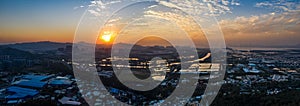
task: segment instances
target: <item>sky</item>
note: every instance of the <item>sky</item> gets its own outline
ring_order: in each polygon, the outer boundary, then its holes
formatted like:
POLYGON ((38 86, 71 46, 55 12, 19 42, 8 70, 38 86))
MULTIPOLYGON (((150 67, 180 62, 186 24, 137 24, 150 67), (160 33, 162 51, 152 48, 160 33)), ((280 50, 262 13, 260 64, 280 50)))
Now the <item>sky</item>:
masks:
MULTIPOLYGON (((208 6, 211 13, 210 15, 215 16, 224 35, 227 46, 233 46, 237 47, 242 46, 258 47, 275 46, 288 46, 299 45, 300 33, 300 0, 205 0, 201 1, 203 4, 208 6)), ((98 2, 87 0, 0 0, 0 43, 32 42, 39 41, 71 42, 73 41, 77 26, 79 25, 82 15, 87 12, 96 16, 104 15, 90 8, 93 6, 98 5, 101 9, 108 5, 104 3, 108 1, 106 0, 98 2)), ((200 42, 205 38, 200 28, 188 19, 190 17, 178 16, 175 14, 164 14, 160 12, 171 11, 166 8, 160 7, 156 7, 152 9, 148 9, 147 12, 140 12, 138 8, 145 6, 150 6, 142 4, 119 12, 111 21, 111 24, 117 24, 123 27, 115 27, 112 29, 120 35, 127 36, 123 39, 134 39, 128 35, 139 35, 138 30, 142 31, 143 34, 156 34, 156 32, 163 33, 165 37, 169 37, 173 40, 180 42, 182 39, 179 34, 184 34, 179 31, 177 32, 170 29, 170 27, 175 28, 172 23, 162 25, 161 23, 152 21, 151 22, 152 27, 144 27, 140 25, 152 19, 147 18, 133 22, 138 26, 133 25, 129 26, 125 21, 133 19, 137 19, 133 13, 144 13, 143 16, 156 15, 170 18, 175 17, 179 17, 179 21, 175 21, 193 40, 195 42, 200 42), (119 19, 117 23, 113 23, 113 19, 119 19), (152 30, 142 30, 146 28, 152 28, 152 30), (134 10, 137 12, 130 12, 134 10), (174 33, 167 33, 168 31, 174 33), (123 31, 123 33, 118 32, 123 31)), ((196 5, 193 3, 184 1, 166 0, 171 3, 159 2, 161 4, 171 8, 181 8, 187 10, 194 8, 198 9, 197 7, 188 5, 196 5)), ((124 40, 123 43, 132 42, 129 40, 124 40)), ((120 1, 110 2, 112 4, 120 1)), ((198 44, 203 46, 202 42, 198 44)), ((89 40, 82 40, 87 42, 89 40)))

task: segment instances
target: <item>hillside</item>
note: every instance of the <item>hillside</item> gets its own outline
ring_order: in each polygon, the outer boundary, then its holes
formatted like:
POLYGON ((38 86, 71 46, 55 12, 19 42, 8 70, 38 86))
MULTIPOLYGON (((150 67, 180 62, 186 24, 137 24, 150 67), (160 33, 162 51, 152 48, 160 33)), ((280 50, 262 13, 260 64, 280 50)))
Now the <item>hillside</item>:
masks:
POLYGON ((43 41, 41 42, 37 42, 21 43, 12 44, 6 45, 9 47, 25 51, 34 52, 43 52, 47 51, 56 50, 59 48, 64 48, 68 45, 71 45, 71 43, 63 43, 51 42, 47 41, 43 41))

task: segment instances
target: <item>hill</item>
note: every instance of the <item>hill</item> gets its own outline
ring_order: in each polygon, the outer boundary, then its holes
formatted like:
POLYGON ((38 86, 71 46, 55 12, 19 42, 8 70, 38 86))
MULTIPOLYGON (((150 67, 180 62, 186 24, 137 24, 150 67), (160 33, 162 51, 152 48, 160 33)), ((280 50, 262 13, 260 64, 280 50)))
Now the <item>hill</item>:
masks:
POLYGON ((25 57, 29 58, 33 57, 33 54, 32 54, 28 52, 12 48, 5 46, 0 46, 0 55, 8 55, 12 57, 25 57))
POLYGON ((5 45, 8 47, 21 50, 31 52, 42 52, 56 50, 59 48, 64 48, 68 45, 73 45, 70 43, 62 43, 54 42, 46 41, 42 41, 40 42, 36 42, 20 43, 5 45))

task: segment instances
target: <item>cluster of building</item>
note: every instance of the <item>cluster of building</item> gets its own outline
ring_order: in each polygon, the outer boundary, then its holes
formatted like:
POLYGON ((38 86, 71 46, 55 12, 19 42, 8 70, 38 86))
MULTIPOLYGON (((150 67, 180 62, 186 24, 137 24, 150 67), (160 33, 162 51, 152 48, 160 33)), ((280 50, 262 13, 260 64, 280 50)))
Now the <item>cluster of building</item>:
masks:
POLYGON ((273 95, 288 90, 295 90, 300 89, 300 87, 293 83, 300 83, 300 69, 299 60, 300 56, 297 54, 300 54, 299 52, 292 52, 280 51, 269 51, 271 50, 266 51, 262 50, 252 51, 245 51, 238 50, 230 52, 233 54, 228 56, 230 61, 228 63, 227 75, 225 79, 225 83, 234 85, 239 86, 240 90, 240 94, 258 94, 273 95), (291 60, 292 57, 292 62, 291 60))
POLYGON ((27 75, 25 75, 15 76, 11 82, 10 85, 0 90, 1 95, 0 99, 2 104, 5 105, 9 105, 16 104, 25 103, 29 100, 44 100, 55 101, 59 106, 59 104, 64 105, 62 104, 71 105, 78 105, 83 104, 78 100, 80 99, 80 95, 77 88, 76 89, 75 79, 70 76, 58 76, 53 74, 49 75, 25 74, 27 75))
MULTIPOLYGON (((196 74, 200 76, 191 79, 198 80, 197 87, 194 96, 190 99, 189 104, 199 104, 201 99, 205 96, 204 91, 208 83, 208 80, 219 77, 217 73, 223 66, 227 67, 224 81, 216 84, 229 84, 238 87, 239 95, 251 95, 255 94, 274 95, 278 94, 287 90, 299 90, 300 86, 291 84, 300 82, 300 51, 289 52, 277 51, 254 51, 232 50, 228 50, 228 60, 227 64, 213 63, 209 62, 211 56, 207 49, 197 53, 204 58, 189 61, 192 65, 187 69, 181 69, 180 58, 195 58, 190 56, 182 57, 178 56, 173 47, 164 47, 156 46, 154 47, 137 47, 132 50, 132 54, 130 58, 107 57, 107 55, 100 54, 109 52, 109 49, 99 49, 96 53, 96 63, 81 64, 72 62, 69 56, 62 60, 53 60, 53 62, 65 63, 69 68, 71 64, 77 67, 84 67, 83 72, 90 72, 92 68, 97 67, 97 76, 109 83, 100 87, 96 84, 86 83, 75 84, 77 80, 71 75, 47 74, 27 74, 9 75, 9 72, 1 72, 10 66, 21 63, 28 67, 41 63, 40 59, 30 59, 23 57, 13 57, 9 55, 0 55, 0 80, 0 81, 6 84, 1 84, 0 97, 0 105, 5 105, 25 103, 31 100, 37 101, 42 100, 52 101, 58 105, 81 105, 87 103, 84 99, 88 100, 91 105, 113 105, 117 103, 117 100, 104 101, 104 98, 113 96, 124 103, 136 105, 150 105, 163 102, 164 98, 172 93, 169 89, 176 88, 180 82, 188 86, 190 79, 178 80, 178 75, 183 74, 196 74), (149 100, 149 94, 145 94, 122 87, 114 82, 116 79, 112 66, 119 69, 130 68, 134 72, 141 73, 150 67, 156 71, 151 77, 155 80, 162 81, 158 87, 158 89, 166 91, 159 93, 149 100), (112 61, 130 61, 130 64, 124 65, 112 65, 112 61), (162 56, 168 60, 157 60, 156 63, 148 59, 157 56, 162 56), (82 89, 77 88, 87 88, 87 92, 82 89), (91 102, 89 100, 95 100, 91 102)), ((72 46, 67 46, 64 48, 60 48, 56 51, 56 55, 65 55, 72 52, 72 46)), ((174 102, 170 102, 170 105, 174 103, 180 103, 176 105, 182 105, 183 98, 178 97, 174 102)), ((225 91, 223 95, 230 95, 230 91, 225 91)), ((140 84, 132 83, 138 86, 146 86, 140 84)), ((215 92, 209 92, 207 95, 217 93, 215 92)), ((123 52, 121 50, 117 52, 123 52)))

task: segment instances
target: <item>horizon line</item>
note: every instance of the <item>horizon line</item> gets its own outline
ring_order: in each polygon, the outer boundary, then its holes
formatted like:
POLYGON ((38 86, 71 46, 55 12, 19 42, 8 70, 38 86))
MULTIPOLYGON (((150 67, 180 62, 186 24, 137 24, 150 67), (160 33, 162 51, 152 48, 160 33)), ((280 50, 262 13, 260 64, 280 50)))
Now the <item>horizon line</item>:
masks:
MULTIPOLYGON (((297 46, 299 47, 300 44, 295 44, 297 45, 272 45, 274 46, 266 45, 226 45, 227 49, 228 47, 231 48, 236 48, 241 47, 252 48, 250 47, 257 48, 298 48, 296 47, 293 46, 297 46)), ((28 43, 40 43, 44 42, 57 43, 61 43, 68 44, 68 43, 72 44, 75 42, 66 42, 54 41, 46 40, 42 40, 40 41, 28 41, 14 42, 8 43, 10 42, 5 42, 1 43, 0 41, 0 46, 5 45, 21 44, 28 43)), ((75 43, 79 43, 94 44, 99 45, 105 45, 105 43, 99 44, 82 41, 78 42, 75 43)), ((118 44, 129 44, 133 45, 135 44, 127 43, 119 42, 121 43, 115 43, 118 44)), ((162 46, 160 45, 150 45, 153 46, 162 46)), ((148 46, 146 45, 140 45, 143 46, 148 46)), ((183 45, 181 46, 185 46, 187 45, 183 45)), ((113 44, 108 44, 111 45, 113 44)), ((164 46, 166 46, 165 44, 164 46)))

